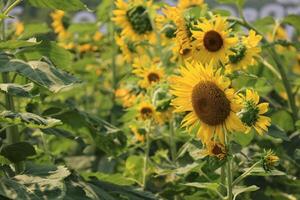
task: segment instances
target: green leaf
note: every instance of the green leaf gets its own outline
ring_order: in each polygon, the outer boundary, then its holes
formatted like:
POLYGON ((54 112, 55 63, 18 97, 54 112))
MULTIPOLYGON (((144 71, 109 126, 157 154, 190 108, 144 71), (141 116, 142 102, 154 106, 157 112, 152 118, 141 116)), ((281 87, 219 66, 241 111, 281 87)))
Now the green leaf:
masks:
POLYGON ((33 24, 25 24, 24 27, 24 31, 19 37, 19 39, 27 39, 43 34, 49 33, 51 30, 46 23, 35 23, 33 24))
POLYGON ((98 27, 97 24, 93 23, 78 23, 76 24, 71 24, 68 29, 68 32, 80 34, 88 34, 93 33, 98 31, 98 27))
POLYGON ((289 24, 295 27, 297 31, 299 31, 300 33, 300 16, 295 14, 293 14, 286 16, 283 20, 283 21, 281 22, 289 24))
POLYGON ((237 7, 242 8, 244 6, 245 2, 245 0, 218 0, 219 3, 229 4, 233 4, 239 6, 237 7))
POLYGON ((103 181, 120 185, 132 185, 136 182, 134 180, 124 177, 124 175, 122 174, 108 174, 100 172, 85 172, 81 174, 86 180, 91 180, 92 177, 94 177, 98 179, 103 181))
POLYGON ((192 183, 186 183, 182 185, 184 185, 198 188, 202 189, 206 189, 211 190, 216 192, 217 190, 218 192, 219 184, 217 183, 210 183, 206 182, 208 183, 190 182, 192 183))
MULTIPOLYGON (((282 176, 287 175, 283 172, 275 169, 268 172, 267 172, 261 167, 254 167, 251 171, 250 176, 282 176)), ((242 170, 247 171, 250 170, 248 169, 250 168, 246 168, 242 170)))
POLYGON ((46 134, 50 135, 54 135, 58 137, 63 137, 71 140, 76 141, 83 147, 85 146, 85 143, 81 137, 75 136, 71 133, 68 131, 62 129, 56 128, 45 128, 47 129, 42 129, 41 131, 46 134))
POLYGON ((281 128, 285 131, 292 131, 294 128, 293 119, 290 113, 284 110, 280 110, 271 115, 271 118, 272 124, 276 124, 277 126, 281 128))
POLYGON ((34 128, 48 128, 62 124, 61 123, 61 121, 56 119, 50 118, 44 118, 38 115, 31 113, 17 113, 10 111, 4 111, 0 113, 0 121, 12 125, 16 125, 21 124, 27 126, 25 127, 34 128))
POLYGON ((256 191, 260 188, 255 185, 252 185, 247 187, 241 186, 235 186, 233 190, 233 196, 234 194, 233 200, 235 200, 238 195, 245 192, 251 192, 256 191))
POLYGON ((9 160, 14 163, 18 163, 18 162, 26 160, 27 157, 32 156, 36 154, 34 147, 30 144, 26 142, 20 142, 4 146, 1 150, 0 154, 5 157, 9 160))
POLYGON ((21 50, 17 52, 17 57, 27 61, 34 60, 39 60, 44 57, 48 57, 54 65, 59 67, 62 68, 66 68, 72 65, 73 56, 70 52, 63 48, 57 45, 55 42, 43 41, 42 43, 33 47, 29 47, 21 50))
POLYGON ((284 140, 286 141, 290 141, 290 139, 288 137, 286 132, 282 129, 276 125, 274 124, 273 124, 269 127, 268 131, 268 135, 269 135, 275 138, 279 138, 284 140))
POLYGON ((48 8, 61 10, 68 11, 74 11, 82 9, 84 9, 87 7, 79 0, 42 0, 28 0, 31 5, 37 7, 44 8, 48 8))
POLYGON ((29 79, 37 84, 46 88, 53 92, 58 92, 63 89, 73 86, 75 83, 80 82, 76 78, 63 71, 58 69, 49 63, 41 61, 31 61, 27 63, 21 60, 16 59, 12 59, 3 66, 1 66, 0 71, 1 72, 16 72, 21 75, 29 79))
POLYGON ((8 94, 15 96, 21 97, 25 97, 29 98, 33 97, 31 93, 29 92, 33 89, 34 85, 35 84, 31 83, 25 85, 21 85, 10 83, 6 84, 2 83, 4 84, 0 84, 0 90, 8 94))
POLYGON ((125 164, 125 170, 124 175, 133 178, 135 181, 136 179, 136 182, 141 184, 142 182, 143 172, 143 168, 144 158, 141 156, 137 156, 133 155, 133 156, 128 157, 125 164))
POLYGON ((252 130, 248 133, 239 132, 235 132, 231 135, 233 135, 233 140, 237 143, 243 146, 244 147, 249 145, 253 139, 255 135, 254 131, 252 130))
POLYGON ((35 46, 39 44, 38 42, 25 41, 19 40, 7 40, 9 41, 0 42, 0 49, 7 49, 11 50, 20 48, 25 47, 35 46))
POLYGON ((108 21, 110 17, 111 16, 107 14, 107 9, 108 11, 111 7, 111 0, 102 0, 98 7, 97 8, 97 13, 96 13, 99 20, 102 21, 108 21))

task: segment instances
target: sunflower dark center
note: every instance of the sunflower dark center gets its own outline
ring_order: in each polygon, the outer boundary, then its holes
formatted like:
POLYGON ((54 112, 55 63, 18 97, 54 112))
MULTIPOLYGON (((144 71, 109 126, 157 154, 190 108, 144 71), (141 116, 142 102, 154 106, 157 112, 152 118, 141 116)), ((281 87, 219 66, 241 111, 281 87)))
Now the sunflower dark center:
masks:
POLYGON ((144 117, 150 117, 151 116, 153 111, 152 110, 150 107, 143 107, 140 112, 142 113, 140 114, 144 117))
POLYGON ((207 124, 211 126, 219 125, 225 122, 226 119, 229 115, 231 110, 230 103, 225 94, 219 87, 212 82, 207 81, 209 82, 201 82, 194 86, 192 93, 192 105, 196 114, 200 120, 207 124))
POLYGON ((252 101, 248 101, 247 103, 246 101, 246 105, 245 107, 241 113, 241 121, 248 126, 252 126, 255 125, 258 119, 259 115, 259 110, 252 101))
POLYGON ((214 155, 218 155, 223 153, 222 149, 219 145, 215 144, 212 150, 212 152, 214 155))
POLYGON ((191 49, 186 48, 184 49, 180 52, 182 56, 183 55, 184 56, 189 54, 191 51, 191 49))
POLYGON ((149 82, 151 83, 154 82, 158 82, 160 79, 159 75, 156 73, 155 73, 151 72, 153 73, 149 73, 148 77, 147 77, 149 82))
POLYGON ((142 6, 137 6, 128 10, 126 14, 129 21, 134 31, 138 34, 144 34, 153 30, 150 19, 146 9, 142 6))
POLYGON ((229 58, 230 62, 235 64, 239 62, 245 57, 247 48, 242 44, 240 44, 235 47, 231 49, 235 54, 234 55, 230 55, 229 58))
POLYGON ((211 52, 215 52, 221 49, 223 45, 223 39, 221 35, 217 32, 213 30, 212 30, 205 33, 204 38, 204 45, 207 50, 211 52))

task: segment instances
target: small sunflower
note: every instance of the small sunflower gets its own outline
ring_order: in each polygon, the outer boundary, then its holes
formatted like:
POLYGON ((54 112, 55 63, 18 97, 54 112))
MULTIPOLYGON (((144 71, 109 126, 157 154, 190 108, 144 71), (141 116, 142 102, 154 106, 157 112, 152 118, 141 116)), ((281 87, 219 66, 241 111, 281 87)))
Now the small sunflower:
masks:
POLYGON ((231 31, 228 27, 228 24, 225 18, 219 16, 215 16, 215 17, 209 20, 205 19, 194 27, 200 30, 193 30, 192 33, 193 38, 195 38, 195 41, 193 41, 194 50, 193 53, 193 59, 199 62, 206 63, 213 61, 214 64, 219 62, 226 63, 228 59, 228 56, 234 53, 230 50, 237 44, 238 40, 236 37, 229 36, 231 31))
POLYGON ((147 88, 149 87, 153 84, 157 83, 161 81, 164 75, 164 70, 156 65, 152 65, 149 67, 140 67, 133 70, 133 73, 137 75, 137 76, 142 78, 143 79, 139 81, 139 85, 143 88, 147 88))
POLYGON ((196 63, 193 65, 186 63, 187 66, 180 69, 181 76, 176 76, 172 78, 171 89, 172 87, 172 94, 177 97, 171 102, 175 107, 175 112, 189 112, 182 121, 182 126, 187 127, 191 130, 201 124, 201 126, 197 133, 197 135, 205 145, 214 137, 219 139, 221 143, 224 143, 224 130, 232 131, 237 130, 244 130, 244 126, 236 114, 240 111, 241 107, 237 100, 239 96, 235 94, 234 89, 230 88, 231 81, 220 74, 220 70, 214 71, 212 63, 204 66, 200 63, 196 63))
POLYGON ((148 10, 152 6, 152 1, 148 1, 145 3, 141 0, 132 0, 128 2, 128 3, 122 0, 116 0, 115 4, 117 8, 113 12, 114 16, 113 21, 123 29, 121 35, 125 36, 133 41, 141 41, 146 40, 150 42, 150 43, 154 43, 156 38, 155 34, 153 30, 153 25, 150 18, 148 10))
POLYGON ((53 21, 51 25, 53 28, 55 33, 59 35, 57 36, 61 39, 65 39, 69 37, 70 35, 70 34, 65 28, 63 22, 63 17, 65 16, 65 12, 60 10, 57 10, 50 14, 53 21))
POLYGON ((201 6, 203 4, 204 0, 179 0, 177 6, 178 8, 182 10, 187 9, 192 7, 201 6))
POLYGON ((143 52, 142 48, 139 48, 141 47, 135 45, 134 42, 130 41, 130 40, 125 38, 125 37, 120 36, 116 36, 115 40, 121 51, 124 58, 127 63, 132 63, 134 59, 134 57, 138 56, 139 54, 143 52))
POLYGON ((129 127, 132 132, 134 135, 136 140, 140 142, 144 142, 145 141, 145 137, 144 134, 140 133, 140 132, 137 127, 138 126, 132 125, 129 126, 129 127))
POLYGON ((144 121, 147 120, 152 119, 158 123, 161 123, 161 117, 159 112, 157 112, 155 106, 148 101, 143 101, 139 103, 137 107, 138 115, 138 117, 137 118, 144 121))
POLYGON ((252 126, 260 135, 261 135, 268 130, 268 126, 270 126, 271 122, 271 118, 261 115, 264 114, 268 111, 268 108, 269 104, 267 103, 259 103, 259 95, 254 90, 248 89, 246 90, 246 94, 245 96, 241 95, 244 106, 242 110, 239 114, 242 122, 247 126, 248 126, 248 130, 249 132, 252 126))
POLYGON ((229 66, 232 70, 241 69, 245 69, 250 65, 251 65, 255 64, 255 60, 254 58, 261 52, 261 48, 257 46, 262 38, 262 36, 258 35, 256 35, 255 31, 251 30, 250 31, 248 37, 244 37, 242 38, 240 43, 238 43, 235 47, 231 48, 234 53, 234 54, 229 56, 229 66))
POLYGON ((115 91, 115 95, 121 102, 123 106, 123 107, 127 108, 133 106, 135 101, 136 101, 137 96, 136 95, 131 93, 130 90, 121 88, 120 88, 115 91))
POLYGON ((224 145, 225 144, 223 144, 219 142, 211 141, 207 143, 206 146, 204 153, 204 155, 206 155, 216 157, 220 160, 223 160, 227 155, 227 151, 224 145))
POLYGON ((15 28, 15 36, 19 36, 23 33, 25 28, 24 27, 24 23, 23 23, 19 21, 18 21, 14 24, 15 28))

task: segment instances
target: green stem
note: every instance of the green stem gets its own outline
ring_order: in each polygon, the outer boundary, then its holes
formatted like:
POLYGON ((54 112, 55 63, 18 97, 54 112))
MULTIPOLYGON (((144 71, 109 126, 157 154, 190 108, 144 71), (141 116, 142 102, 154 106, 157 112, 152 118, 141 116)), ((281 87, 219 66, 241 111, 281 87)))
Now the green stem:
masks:
POLYGON ((170 142, 169 140, 170 144, 171 158, 171 159, 173 163, 174 165, 176 161, 176 145, 175 141, 174 126, 174 122, 172 117, 169 121, 170 131, 170 142))
MULTIPOLYGON (((289 105, 291 110, 294 122, 297 121, 298 117, 298 109, 295 102, 295 98, 294 98, 291 85, 288 79, 282 63, 277 52, 272 48, 274 47, 267 48, 269 53, 272 57, 279 71, 281 78, 281 80, 283 84, 285 89, 288 96, 289 105)), ((245 20, 235 19, 228 19, 232 21, 233 21, 250 30, 251 29, 258 33, 259 35, 264 36, 259 31, 245 20)), ((265 44, 269 44, 269 43, 263 36, 262 41, 265 44)))
POLYGON ((260 161, 258 161, 255 163, 246 171, 236 179, 234 180, 232 184, 233 186, 236 185, 251 173, 251 172, 255 167, 261 163, 261 159, 260 161))
POLYGON ((145 135, 146 136, 145 140, 146 138, 146 143, 144 159, 143 175, 143 179, 142 184, 145 191, 147 187, 147 171, 149 159, 150 144, 151 144, 150 138, 151 126, 152 125, 151 120, 149 122, 148 129, 145 135))
POLYGON ((225 144, 228 149, 228 155, 229 155, 227 159, 228 159, 226 165, 227 184, 227 200, 232 200, 233 198, 233 192, 232 194, 233 187, 232 183, 233 179, 232 168, 232 158, 230 154, 231 154, 230 140, 228 134, 226 130, 225 131, 225 144))

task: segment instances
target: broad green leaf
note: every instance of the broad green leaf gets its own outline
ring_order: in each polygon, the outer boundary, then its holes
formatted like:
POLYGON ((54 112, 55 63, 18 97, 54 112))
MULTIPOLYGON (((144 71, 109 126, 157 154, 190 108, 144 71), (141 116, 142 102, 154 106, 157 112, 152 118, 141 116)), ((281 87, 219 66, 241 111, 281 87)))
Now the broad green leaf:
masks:
POLYGON ((51 30, 46 23, 36 23, 32 24, 25 24, 24 27, 24 31, 19 37, 19 39, 27 39, 38 36, 39 35, 49 33, 51 30))
POLYGON ((54 135, 58 137, 62 137, 67 138, 71 140, 76 141, 83 147, 85 146, 85 143, 81 137, 75 136, 70 132, 62 129, 56 128, 45 128, 47 129, 42 129, 41 131, 46 134, 50 135, 54 135))
POLYGON ((286 132, 282 129, 274 124, 272 124, 268 129, 268 135, 269 135, 275 138, 279 138, 284 140, 286 141, 290 141, 290 139, 288 137, 286 132))
POLYGON ((125 170, 124 175, 132 178, 137 181, 136 182, 141 184, 142 182, 143 173, 143 169, 144 157, 140 156, 137 156, 133 155, 129 157, 128 157, 125 164, 125 170))
POLYGON ((284 110, 280 110, 271 115, 271 119, 272 123, 277 125, 277 126, 281 128, 285 131, 292 131, 294 128, 293 119, 290 113, 284 110))
POLYGON ((111 8, 112 4, 111 5, 111 0, 102 0, 101 4, 99 4, 99 6, 97 8, 97 16, 100 21, 108 21, 110 19, 110 15, 107 14, 107 11, 111 8))
POLYGON ((31 93, 29 92, 33 89, 34 85, 35 84, 31 83, 25 85, 21 85, 10 83, 6 84, 2 83, 4 84, 0 84, 0 90, 8 94, 15 96, 21 97, 25 97, 29 98, 33 97, 31 93))
POLYGON ((248 133, 239 132, 235 132, 231 135, 233 136, 233 140, 237 143, 243 146, 244 147, 250 144, 253 139, 255 135, 254 131, 252 130, 248 133))
POLYGON ((235 186, 233 190, 233 194, 234 196, 233 200, 235 200, 238 195, 245 192, 251 192, 256 191, 260 188, 255 185, 252 185, 247 187, 241 186, 235 186))
POLYGON ((300 16, 295 14, 293 14, 286 16, 283 20, 283 21, 281 22, 289 24, 293 26, 298 30, 296 31, 300 31, 300 16))
POLYGON ((17 163, 21 161, 24 161, 27 157, 32 156, 36 154, 34 147, 30 144, 26 142, 19 142, 13 144, 4 146, 1 150, 0 154, 9 160, 14 163, 17 163))
POLYGON ((74 84, 78 82, 78 79, 61 70, 60 70, 49 63, 41 61, 32 61, 28 62, 28 63, 21 60, 15 59, 8 61, 4 66, 1 66, 0 71, 1 72, 16 72, 21 75, 29 79, 37 84, 46 88, 53 92, 58 92, 63 89, 67 88, 74 85, 74 84))
POLYGON ((38 42, 27 41, 19 40, 7 40, 9 41, 0 42, 0 49, 8 49, 13 50, 11 49, 16 49, 20 48, 25 47, 35 46, 39 44, 38 42))
POLYGON ((108 174, 100 172, 85 172, 80 174, 87 180, 89 180, 94 177, 95 177, 100 180, 120 185, 132 185, 136 182, 131 179, 124 177, 124 175, 122 174, 108 174))
POLYGON ((214 182, 208 183, 209 182, 205 183, 196 182, 193 182, 189 183, 185 183, 182 185, 191 186, 189 187, 194 187, 202 189, 206 189, 214 191, 218 191, 219 185, 218 183, 212 183, 214 182))
POLYGON ((68 11, 74 11, 82 9, 84 9, 87 7, 79 0, 28 0, 31 5, 37 7, 44 8, 48 8, 61 10, 68 11))
POLYGON ((56 119, 50 118, 44 118, 38 115, 31 113, 17 113, 10 111, 4 111, 0 113, 0 121, 12 125, 16 125, 21 124, 27 127, 32 128, 48 128, 62 124, 61 123, 61 121, 56 119))
POLYGON ((72 64, 73 56, 70 52, 63 48, 57 45, 55 42, 43 41, 42 43, 33 47, 29 47, 21 50, 17 52, 17 57, 28 61, 35 60, 39 60, 44 57, 48 57, 54 65, 59 67, 62 68, 66 68, 70 66, 72 64))

